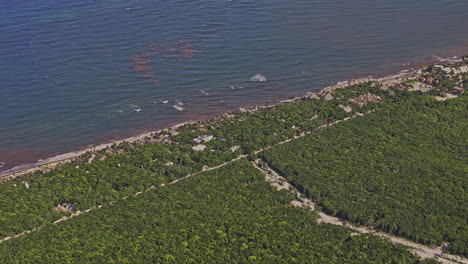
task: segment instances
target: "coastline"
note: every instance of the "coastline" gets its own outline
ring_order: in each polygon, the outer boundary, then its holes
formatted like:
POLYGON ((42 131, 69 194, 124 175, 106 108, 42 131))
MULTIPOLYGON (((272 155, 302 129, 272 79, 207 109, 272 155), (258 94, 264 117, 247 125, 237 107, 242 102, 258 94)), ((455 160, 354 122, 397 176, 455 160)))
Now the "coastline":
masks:
MULTIPOLYGON (((47 172, 62 164, 70 162, 82 155, 86 153, 91 153, 105 149, 114 145, 118 145, 122 143, 135 143, 143 141, 147 138, 162 132, 176 129, 182 126, 195 123, 201 121, 215 120, 236 110, 230 110, 229 110, 221 114, 200 120, 189 120, 172 126, 138 134, 122 139, 114 140, 106 143, 98 144, 78 150, 56 155, 28 163, 12 167, 4 171, 0 171, 0 181, 18 177, 37 171, 47 172)), ((337 89, 341 89, 351 85, 357 84, 370 81, 378 81, 385 85, 390 85, 401 81, 416 75, 419 70, 424 67, 415 69, 413 68, 403 70, 389 75, 375 78, 371 76, 364 77, 345 80, 320 89, 312 90, 301 96, 289 97, 293 99, 281 100, 273 104, 261 104, 247 108, 241 107, 236 109, 242 111, 254 112, 260 109, 271 107, 281 104, 297 101, 307 98, 314 94, 324 94, 329 93, 337 89)), ((461 61, 462 55, 447 59, 438 58, 438 62, 443 63, 452 63, 461 61)))
MULTIPOLYGON (((116 203, 141 194, 232 163, 240 159, 251 161, 260 159, 285 177, 298 179, 293 185, 319 205, 322 212, 361 225, 370 226, 397 238, 406 238, 426 246, 438 245, 442 253, 435 256, 446 257, 446 253, 468 256, 463 240, 468 230, 464 229, 445 228, 463 226, 463 200, 455 199, 461 195, 459 186, 463 183, 463 158, 460 159, 464 141, 464 118, 467 110, 465 90, 468 86, 468 55, 464 55, 461 61, 451 64, 434 64, 410 73, 406 71, 376 79, 370 77, 350 80, 276 104, 236 110, 212 119, 207 118, 155 134, 134 143, 125 142, 98 151, 86 153, 45 173, 40 171, 3 181, 5 191, 2 199, 6 212, 1 230, 6 241, 68 219, 63 215, 85 212, 116 203), (427 222, 427 211, 416 212, 421 208, 433 208, 438 223, 427 222), (349 175, 349 166, 357 169, 349 175), (437 192, 433 199, 423 199, 437 192), (415 167, 414 164, 429 164, 423 167, 415 167), (407 185, 408 174, 413 185, 407 185), (362 200, 356 208, 356 197, 362 200), (384 197, 376 204, 375 197, 384 197), (387 199, 389 191, 394 199, 387 199), (445 189, 432 189, 443 185, 445 189), (371 206, 375 211, 367 213, 371 206), (447 212, 455 217, 447 218, 447 212), (391 216, 401 215, 397 220, 391 216), (428 233, 423 230, 437 230, 428 233), (440 160, 441 155, 448 159, 440 160), (371 177, 376 173, 382 176, 371 177)), ((245 174, 240 167, 232 166, 233 173, 245 174)), ((243 185, 251 183, 252 179, 247 175, 243 185)), ((35 234, 48 236, 46 232, 40 231, 35 234)), ((113 216, 115 208, 108 212, 113 216)))
POLYGON ((47 171, 54 168, 59 165, 69 162, 78 157, 88 152, 93 152, 105 149, 115 144, 116 145, 126 142, 132 143, 137 142, 143 140, 147 137, 149 137, 156 133, 158 133, 168 129, 175 129, 186 124, 192 123, 194 121, 187 121, 182 123, 163 129, 155 131, 147 132, 126 138, 105 143, 79 150, 57 155, 47 158, 38 160, 37 162, 16 166, 0 173, 0 181, 21 176, 39 170, 47 171))

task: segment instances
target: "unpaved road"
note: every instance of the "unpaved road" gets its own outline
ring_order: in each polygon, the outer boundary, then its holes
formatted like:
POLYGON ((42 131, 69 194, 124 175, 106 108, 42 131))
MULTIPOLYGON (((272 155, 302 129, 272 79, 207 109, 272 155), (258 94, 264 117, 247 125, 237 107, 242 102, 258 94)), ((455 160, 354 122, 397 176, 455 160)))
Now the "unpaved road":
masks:
MULTIPOLYGON (((442 248, 438 247, 431 248, 424 245, 413 242, 400 237, 393 236, 387 233, 380 232, 366 226, 355 226, 341 219, 326 214, 322 212, 318 212, 319 218, 317 223, 325 223, 343 226, 354 230, 360 233, 370 233, 374 235, 386 238, 396 244, 400 244, 412 248, 412 252, 423 259, 436 257, 438 261, 449 264, 460 263, 468 263, 468 259, 459 256, 443 253, 442 248)), ((299 190, 292 185, 283 177, 265 163, 257 160, 252 164, 264 174, 267 181, 273 186, 279 190, 286 189, 295 195, 296 200, 290 202, 295 206, 303 207, 308 210, 314 211, 316 203, 304 197, 299 191, 299 190)))

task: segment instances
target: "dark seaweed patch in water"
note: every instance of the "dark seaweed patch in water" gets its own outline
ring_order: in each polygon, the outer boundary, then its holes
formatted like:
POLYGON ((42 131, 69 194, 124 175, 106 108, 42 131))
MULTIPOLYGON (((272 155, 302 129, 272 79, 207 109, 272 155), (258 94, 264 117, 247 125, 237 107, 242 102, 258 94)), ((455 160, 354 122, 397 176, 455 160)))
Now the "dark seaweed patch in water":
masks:
POLYGON ((187 58, 192 57, 195 51, 195 50, 191 43, 187 41, 181 41, 179 42, 180 46, 180 56, 183 58, 187 58))
POLYGON ((179 59, 188 58, 192 57, 196 51, 191 42, 184 40, 179 40, 175 41, 160 41, 151 43, 147 47, 148 50, 159 54, 166 58, 175 58, 179 59))
POLYGON ((145 77, 154 79, 156 77, 155 75, 150 73, 152 67, 151 64, 151 60, 152 54, 147 52, 143 52, 134 56, 132 62, 135 72, 142 74, 145 77))
MULTIPOLYGON (((171 61, 184 59, 193 57, 196 50, 190 42, 186 40, 178 40, 176 41, 164 41, 154 42, 148 45, 145 51, 138 54, 133 57, 132 62, 133 67, 135 72, 140 74, 147 78, 156 79, 156 75, 151 73, 152 69, 153 59, 155 57, 162 61, 166 61, 170 63, 171 61)), ((156 84, 160 84, 160 80, 156 80, 151 83, 156 84)))

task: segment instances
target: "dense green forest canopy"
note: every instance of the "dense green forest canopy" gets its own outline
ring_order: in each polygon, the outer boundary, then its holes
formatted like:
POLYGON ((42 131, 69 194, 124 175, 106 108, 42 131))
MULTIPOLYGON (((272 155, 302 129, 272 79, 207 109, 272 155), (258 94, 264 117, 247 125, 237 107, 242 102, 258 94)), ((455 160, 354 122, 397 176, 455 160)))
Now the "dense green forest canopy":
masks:
POLYGON ((371 235, 358 235, 342 227, 325 224, 315 224, 316 214, 291 206, 290 201, 294 199, 290 193, 284 190, 279 192, 264 181, 264 176, 247 161, 243 159, 219 169, 198 175, 173 185, 165 186, 102 208, 98 210, 55 225, 51 225, 32 233, 4 243, 0 244, 0 263, 273 263, 418 263, 418 259, 403 247, 394 245, 387 241, 371 235))
POLYGON ((468 255, 468 198, 467 194, 468 180, 468 124, 467 120, 468 104, 467 96, 440 102, 427 95, 403 92, 399 96, 399 100, 381 110, 349 122, 344 122, 311 135, 283 145, 276 146, 261 155, 274 168, 310 197, 318 202, 329 213, 352 221, 356 223, 375 226, 385 231, 410 238, 416 241, 428 244, 439 244, 445 241, 449 242, 449 251, 457 254, 468 255))

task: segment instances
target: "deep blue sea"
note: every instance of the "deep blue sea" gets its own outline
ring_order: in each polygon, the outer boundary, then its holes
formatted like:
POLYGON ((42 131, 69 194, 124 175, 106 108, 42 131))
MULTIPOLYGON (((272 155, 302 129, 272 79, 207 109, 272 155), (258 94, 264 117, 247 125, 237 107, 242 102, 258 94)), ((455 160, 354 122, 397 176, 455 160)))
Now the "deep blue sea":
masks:
POLYGON ((70 0, 15 1, 0 0, 0 164, 1 170, 49 156, 171 125, 185 121, 209 117, 231 109, 274 101, 323 87, 335 82, 354 77, 392 73, 447 57, 468 53, 468 1, 464 0, 264 0, 70 0), (252 81, 252 77, 258 74, 266 78, 264 82, 252 81))

